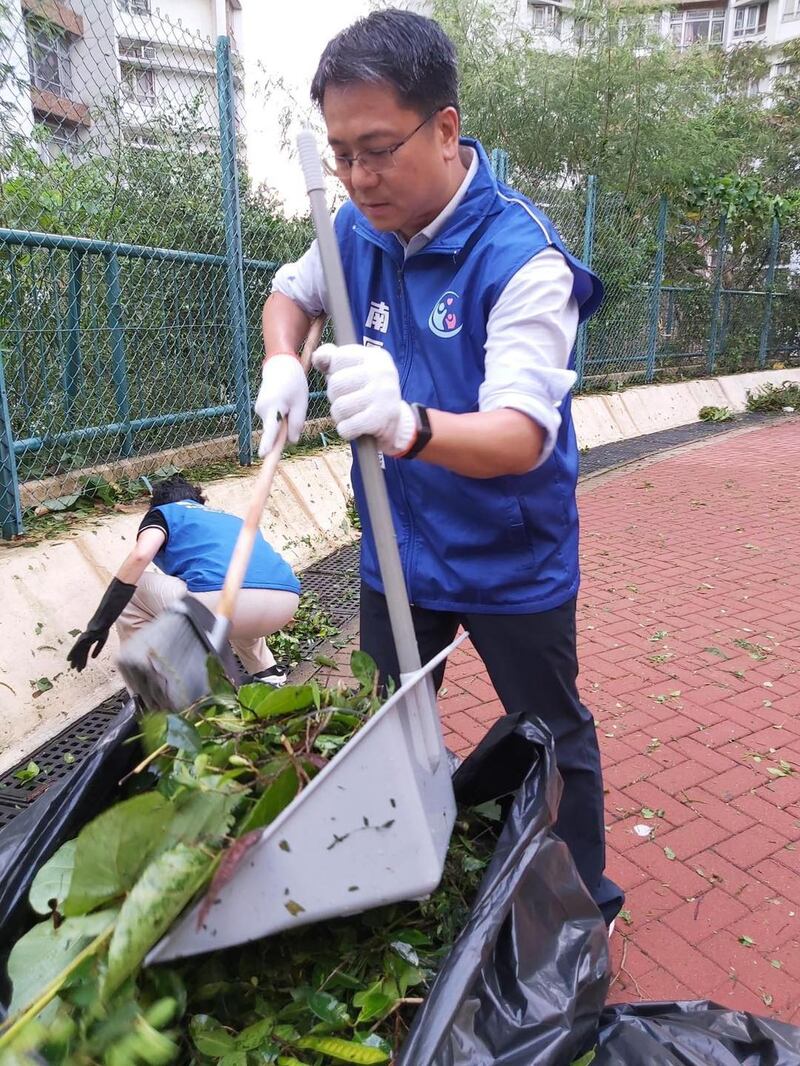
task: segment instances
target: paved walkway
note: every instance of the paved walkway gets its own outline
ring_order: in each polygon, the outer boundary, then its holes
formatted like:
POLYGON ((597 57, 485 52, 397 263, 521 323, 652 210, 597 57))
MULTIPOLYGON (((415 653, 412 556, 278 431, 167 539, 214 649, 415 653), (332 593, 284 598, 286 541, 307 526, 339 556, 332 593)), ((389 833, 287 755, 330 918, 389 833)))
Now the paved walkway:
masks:
MULTIPOLYGON (((609 872, 627 890, 627 904, 614 939, 612 1001, 702 998, 800 1024, 800 490, 800 421, 792 420, 722 438, 581 483, 583 586, 578 608, 582 696, 596 716, 605 771, 609 872)), ((451 658, 439 700, 449 746, 466 755, 502 709, 475 652, 468 643, 451 658)))

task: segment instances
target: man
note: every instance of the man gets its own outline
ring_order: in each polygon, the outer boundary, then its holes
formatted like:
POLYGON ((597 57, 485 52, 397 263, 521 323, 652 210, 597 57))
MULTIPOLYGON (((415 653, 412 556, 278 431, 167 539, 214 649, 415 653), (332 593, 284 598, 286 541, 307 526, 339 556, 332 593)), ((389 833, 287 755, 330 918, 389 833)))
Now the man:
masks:
MULTIPOLYGON (((326 374, 332 416, 343 438, 373 435, 380 447, 423 662, 452 640, 460 624, 467 628, 506 710, 540 716, 552 731, 564 789, 557 827, 608 924, 623 905, 623 892, 604 876, 603 788, 594 721, 578 698, 575 616, 578 583, 577 448, 570 416, 571 358, 577 327, 600 304, 603 287, 590 271, 568 253, 548 219, 523 197, 495 180, 481 144, 461 137, 454 47, 436 22, 409 12, 385 9, 357 22, 327 44, 310 91, 323 113, 331 151, 328 166, 342 181, 350 198, 334 219, 354 318, 364 343, 318 348, 313 364, 326 374)), ((307 385, 296 354, 314 316, 326 310, 325 284, 316 242, 298 262, 279 269, 263 314, 266 360, 256 410, 265 422, 262 451, 272 446, 278 414, 287 416, 290 438, 297 438, 306 413, 307 385)), ((399 675, 376 558, 356 463, 352 478, 362 524, 361 643, 387 677, 399 675)))
MULTIPOLYGON (((116 623, 120 641, 124 643, 135 631, 154 619, 171 603, 181 599, 187 591, 213 611, 217 604, 242 519, 208 507, 201 489, 177 474, 153 485, 150 508, 140 524, 135 545, 108 588, 96 612, 68 655, 69 664, 80 672, 86 665, 90 651, 95 659, 106 643, 111 626, 116 623), (159 572, 145 571, 154 562, 159 572)), ((264 639, 291 621, 299 602, 300 585, 289 564, 267 543, 259 531, 231 623, 230 643, 252 680, 279 687, 287 681, 285 671, 278 666, 264 639)))

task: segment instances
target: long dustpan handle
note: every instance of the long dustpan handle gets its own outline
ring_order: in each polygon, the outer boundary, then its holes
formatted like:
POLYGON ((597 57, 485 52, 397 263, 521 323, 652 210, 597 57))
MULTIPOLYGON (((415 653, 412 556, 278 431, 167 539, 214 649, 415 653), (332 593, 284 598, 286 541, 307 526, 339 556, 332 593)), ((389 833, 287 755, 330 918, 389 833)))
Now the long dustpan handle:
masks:
MULTIPOLYGON (((409 674, 420 669, 420 659, 386 487, 375 441, 372 437, 361 437, 355 443, 358 464, 362 477, 370 521, 378 554, 378 558, 401 675, 409 674)), ((298 151, 304 174, 328 295, 328 309, 332 315, 337 342, 341 344, 357 343, 340 255, 326 200, 324 177, 314 135, 304 130, 297 138, 298 151)))
MULTIPOLYGON (((282 419, 275 443, 264 459, 258 474, 248 509, 231 557, 221 595, 214 613, 229 625, 250 561, 262 514, 271 490, 273 478, 286 441, 287 429, 286 419, 282 419)), ((312 354, 319 342, 325 323, 324 316, 313 321, 303 347, 301 362, 307 374, 312 354)))

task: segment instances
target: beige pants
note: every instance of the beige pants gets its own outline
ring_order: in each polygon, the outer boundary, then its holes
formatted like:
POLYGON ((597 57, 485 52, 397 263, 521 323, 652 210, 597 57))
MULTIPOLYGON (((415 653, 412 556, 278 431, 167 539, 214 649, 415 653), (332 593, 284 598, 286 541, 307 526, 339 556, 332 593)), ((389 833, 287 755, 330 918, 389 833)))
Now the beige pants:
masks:
MULTIPOLYGON (((296 611, 299 601, 298 595, 287 591, 252 589, 242 589, 238 596, 231 627, 230 643, 248 673, 253 674, 275 666, 275 660, 267 646, 265 637, 275 632, 288 623, 296 611)), ((119 639, 122 644, 138 629, 155 618, 170 604, 183 597, 188 589, 182 579, 147 570, 141 577, 134 595, 116 622, 119 639)), ((215 610, 221 591, 191 593, 209 609, 215 610)))

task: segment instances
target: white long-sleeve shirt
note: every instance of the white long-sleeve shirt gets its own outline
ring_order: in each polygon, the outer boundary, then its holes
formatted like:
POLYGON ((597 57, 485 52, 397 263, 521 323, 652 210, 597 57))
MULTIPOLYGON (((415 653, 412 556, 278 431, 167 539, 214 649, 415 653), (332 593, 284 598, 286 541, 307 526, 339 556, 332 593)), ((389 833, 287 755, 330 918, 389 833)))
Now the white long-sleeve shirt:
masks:
MULTIPOLYGON (((561 420, 559 406, 576 379, 575 373, 567 368, 577 331, 579 312, 573 293, 573 275, 562 254, 550 246, 533 257, 514 274, 493 306, 488 318, 485 351, 485 378, 479 389, 479 411, 509 408, 523 412, 543 428, 546 435, 538 465, 544 462, 553 450, 561 420)), ((299 261, 282 266, 274 276, 271 292, 288 296, 312 318, 328 311, 325 280, 316 239, 299 261)), ((416 253, 437 235, 463 199, 478 168, 478 156, 471 148, 472 160, 461 186, 439 215, 406 243, 399 234, 394 234, 404 249, 406 258, 416 253)))

